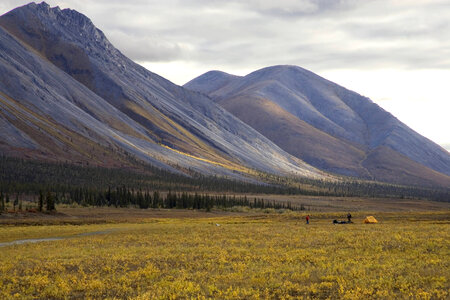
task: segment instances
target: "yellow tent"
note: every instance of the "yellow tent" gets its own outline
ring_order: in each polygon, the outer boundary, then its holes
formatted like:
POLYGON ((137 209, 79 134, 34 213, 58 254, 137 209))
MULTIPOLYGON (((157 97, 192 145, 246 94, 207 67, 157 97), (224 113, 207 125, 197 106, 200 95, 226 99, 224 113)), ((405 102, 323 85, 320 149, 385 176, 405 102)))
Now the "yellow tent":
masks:
POLYGON ((372 224, 374 223, 378 223, 378 221, 372 216, 368 216, 364 219, 364 223, 372 224))

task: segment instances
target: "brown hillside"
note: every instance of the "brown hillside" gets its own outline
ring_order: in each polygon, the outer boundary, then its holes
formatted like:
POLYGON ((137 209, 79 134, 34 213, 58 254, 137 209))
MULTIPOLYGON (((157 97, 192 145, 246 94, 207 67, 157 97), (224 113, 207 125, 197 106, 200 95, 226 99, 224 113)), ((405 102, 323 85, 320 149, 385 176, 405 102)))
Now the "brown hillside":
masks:
POLYGON ((360 164, 365 155, 363 151, 349 144, 335 138, 317 129, 305 122, 299 119, 276 104, 266 99, 253 97, 236 97, 238 98, 228 99, 220 104, 229 111, 255 129, 264 135, 287 152, 307 162, 331 171, 340 171, 345 170, 349 175, 360 176, 369 178, 370 174, 360 164), (317 153, 321 153, 321 157, 317 158, 317 153))
POLYGON ((363 166, 370 170, 375 180, 379 180, 395 182, 403 184, 412 184, 422 186, 429 186, 439 184, 445 187, 450 187, 450 176, 437 172, 414 161, 385 146, 380 146, 372 151, 362 163, 363 166))

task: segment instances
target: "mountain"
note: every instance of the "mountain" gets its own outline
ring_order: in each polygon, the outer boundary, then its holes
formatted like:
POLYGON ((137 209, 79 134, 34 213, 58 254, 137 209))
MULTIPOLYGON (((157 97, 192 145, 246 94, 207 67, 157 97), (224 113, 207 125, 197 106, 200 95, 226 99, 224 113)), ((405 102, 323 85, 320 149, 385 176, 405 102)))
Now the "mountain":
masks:
POLYGON ((15 156, 105 166, 137 168, 144 162, 172 171, 188 173, 192 170, 206 175, 221 175, 241 179, 253 177, 260 171, 280 175, 296 175, 317 178, 323 178, 328 176, 284 151, 268 139, 202 94, 180 87, 140 66, 126 57, 110 43, 103 33, 85 16, 71 9, 52 8, 44 2, 39 4, 33 3, 20 7, 0 17, 0 143, 0 153, 15 156))
POLYGON ((242 77, 235 76, 217 71, 208 72, 186 83, 184 87, 207 94, 217 103, 264 135, 287 152, 320 169, 339 174, 402 184, 433 185, 450 186, 450 154, 438 145, 415 132, 369 99, 342 87, 300 67, 292 66, 274 66, 261 69, 242 77))

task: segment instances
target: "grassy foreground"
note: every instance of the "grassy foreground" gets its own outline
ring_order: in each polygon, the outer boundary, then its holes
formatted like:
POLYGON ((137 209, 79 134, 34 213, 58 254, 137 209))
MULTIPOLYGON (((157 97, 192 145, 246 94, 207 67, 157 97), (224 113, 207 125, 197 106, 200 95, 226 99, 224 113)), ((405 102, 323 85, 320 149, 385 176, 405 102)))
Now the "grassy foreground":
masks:
POLYGON ((363 214, 358 214, 354 224, 332 225, 333 214, 312 215, 311 225, 304 224, 303 214, 297 213, 254 215, 188 219, 143 219, 136 223, 76 225, 10 226, 0 227, 0 243, 28 238, 53 237, 70 237, 63 240, 0 246, 0 298, 43 299, 87 298, 174 299, 197 298, 233 299, 290 298, 335 298, 349 299, 388 298, 444 299, 450 298, 450 215, 447 211, 438 213, 404 213, 398 218, 394 215, 375 216, 382 222, 373 225, 361 224, 363 214), (76 234, 98 231, 102 234, 81 236, 76 234))

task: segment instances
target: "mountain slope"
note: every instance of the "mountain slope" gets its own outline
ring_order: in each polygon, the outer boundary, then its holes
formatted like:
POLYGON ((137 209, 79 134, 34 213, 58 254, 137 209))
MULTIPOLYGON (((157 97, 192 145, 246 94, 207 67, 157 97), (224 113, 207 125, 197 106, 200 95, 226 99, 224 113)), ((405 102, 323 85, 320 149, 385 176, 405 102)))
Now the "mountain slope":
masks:
POLYGON ((266 138, 203 95, 178 86, 132 62, 111 45, 102 32, 96 28, 88 18, 70 9, 51 8, 45 3, 38 4, 33 3, 16 9, 0 17, 0 37, 1 41, 0 64, 0 104, 2 108, 0 121, 8 130, 2 130, 0 148, 2 152, 56 160, 84 161, 100 165, 115 164, 121 160, 125 163, 128 153, 152 164, 168 169, 190 169, 206 174, 219 174, 240 178, 244 175, 255 174, 255 170, 278 174, 293 174, 322 178, 323 174, 300 160, 286 153, 266 138))
POLYGON ((235 77, 222 75, 216 76, 213 70, 185 84, 187 88, 208 94, 216 102, 273 141, 283 149, 308 163, 325 170, 341 174, 407 184, 413 183, 434 184, 450 186, 450 155, 444 149, 413 131, 369 99, 326 80, 309 71, 293 66, 275 66, 259 70, 242 77, 235 77), (402 163, 389 168, 385 168, 393 162, 391 155, 401 158, 402 163), (233 78, 224 84, 222 79, 220 85, 213 82, 214 78, 233 78))

